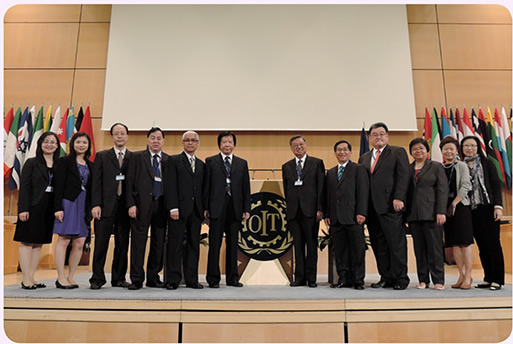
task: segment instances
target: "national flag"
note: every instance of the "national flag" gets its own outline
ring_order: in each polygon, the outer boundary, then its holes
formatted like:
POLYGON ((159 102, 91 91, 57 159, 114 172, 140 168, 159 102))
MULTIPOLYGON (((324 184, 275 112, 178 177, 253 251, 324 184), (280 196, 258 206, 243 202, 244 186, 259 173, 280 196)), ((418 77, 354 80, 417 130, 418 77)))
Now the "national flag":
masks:
POLYGON ((26 159, 31 158, 36 156, 37 143, 39 139, 43 133, 43 126, 44 128, 43 121, 43 106, 41 106, 36 121, 34 125, 34 129, 32 140, 30 146, 30 148, 26 156, 26 159))
POLYGON ((509 159, 509 168, 512 173, 513 173, 512 162, 513 158, 512 153, 512 136, 511 131, 509 125, 509 123, 505 109, 502 106, 501 117, 501 121, 503 126, 503 130, 506 142, 506 147, 507 155, 509 159))
POLYGON ((3 142, 4 152, 6 146, 8 135, 9 137, 9 131, 13 121, 14 117, 14 112, 13 107, 11 107, 4 119, 4 144, 3 142))
POLYGON ((464 108, 463 117, 463 132, 464 136, 474 136, 475 134, 473 127, 467 112, 466 108, 464 108))
POLYGON ((457 109, 456 107, 455 115, 456 119, 457 133, 457 138, 460 143, 462 139, 465 136, 463 130, 464 127, 461 118, 458 107, 457 109))
MULTIPOLYGON (((490 138, 486 121, 481 108, 479 110, 478 125, 476 131, 476 137, 479 139, 482 150, 486 156, 488 155, 487 142, 489 142, 490 138)), ((473 110, 472 108, 473 115, 474 117, 475 113, 474 108, 473 110)))
POLYGON ((509 190, 511 187, 511 178, 510 159, 508 156, 506 145, 506 135, 507 135, 503 129, 505 124, 503 126, 499 112, 497 108, 495 108, 494 113, 494 124, 496 131, 499 148, 502 160, 505 179, 505 183, 509 190))
MULTIPOLYGON (((360 150, 359 155, 360 157, 365 153, 369 151, 369 145, 364 127, 362 127, 360 143, 360 150)), ((89 108, 89 106, 86 111, 86 113, 88 112, 89 108)))
MULTIPOLYGON (((94 162, 95 156, 95 149, 93 131, 92 123, 89 106, 88 106, 85 111, 85 115, 83 115, 83 119, 81 124, 80 131, 87 133, 89 135, 91 142, 91 155, 89 159, 94 162)), ((368 149, 368 143, 367 145, 367 151, 368 149)))
MULTIPOLYGON (((476 113, 472 107, 472 113, 471 111, 472 117, 473 128, 475 132, 478 130, 479 124, 478 115, 477 117, 476 113)), ((479 107, 480 112, 481 111, 481 107, 479 107)))
POLYGON ((25 160, 25 156, 27 152, 29 147, 30 139, 29 123, 32 119, 27 106, 24 111, 22 116, 20 120, 20 124, 18 130, 17 141, 18 141, 16 154, 15 155, 14 162, 11 174, 9 181, 9 188, 12 190, 19 188, 20 182, 21 171, 25 160))
POLYGON ((47 114, 45 118, 44 125, 44 129, 43 127, 44 132, 45 132, 49 131, 52 125, 52 106, 50 105, 48 109, 47 114))
POLYGON ((59 140, 60 148, 60 156, 62 157, 67 155, 67 117, 69 109, 70 108, 68 108, 65 113, 60 122, 60 124, 58 128, 56 133, 59 140))
POLYGON ((450 110, 450 119, 449 117, 450 131, 452 133, 449 135, 455 139, 458 139, 458 131, 457 126, 452 108, 450 110))
POLYGON ((57 134, 62 121, 61 112, 60 108, 61 109, 60 105, 59 105, 54 114, 53 120, 50 129, 50 131, 55 133, 57 134))
POLYGON ((14 164, 15 156, 17 149, 17 138, 18 132, 21 116, 21 108, 19 107, 15 115, 10 128, 9 134, 4 152, 4 183, 7 183, 10 179, 12 168, 14 164))
POLYGON ((423 138, 427 141, 428 141, 430 148, 431 146, 432 126, 432 120, 427 107, 425 109, 425 116, 423 134, 423 138))
POLYGON ((83 110, 82 106, 81 106, 75 122, 75 126, 74 133, 75 133, 81 130, 80 129, 84 116, 83 110))
POLYGON ((487 145, 487 149, 489 146, 489 150, 488 158, 490 158, 496 167, 499 178, 503 186, 505 185, 505 177, 501 155, 500 156, 499 144, 497 140, 497 135, 493 124, 493 120, 491 111, 488 107, 488 118, 487 124, 488 132, 490 140, 487 145))
POLYGON ((69 152, 69 143, 74 133, 75 125, 75 121, 74 108, 72 105, 67 116, 66 127, 66 148, 67 146, 66 152, 69 152))
POLYGON ((431 160, 441 162, 443 162, 443 159, 439 145, 441 140, 440 135, 440 128, 438 120, 438 116, 435 108, 433 106, 432 123, 432 127, 431 152, 430 156, 431 160))
POLYGON ((444 108, 442 105, 441 112, 441 138, 444 138, 451 135, 450 125, 444 108))

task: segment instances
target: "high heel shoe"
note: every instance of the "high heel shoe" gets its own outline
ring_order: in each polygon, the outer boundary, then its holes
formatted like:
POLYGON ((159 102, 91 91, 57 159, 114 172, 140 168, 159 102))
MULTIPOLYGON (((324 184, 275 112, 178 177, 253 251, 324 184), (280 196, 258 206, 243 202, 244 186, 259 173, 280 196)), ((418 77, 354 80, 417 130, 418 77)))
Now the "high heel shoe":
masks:
POLYGON ((63 289, 73 289, 76 288, 71 285, 62 285, 57 279, 55 283, 56 287, 56 288, 63 289))
POLYGON ((37 288, 37 286, 32 284, 33 285, 27 285, 29 286, 25 285, 22 281, 21 284, 22 289, 29 290, 33 290, 37 288))
POLYGON ((456 283, 451 285, 451 288, 457 289, 460 288, 463 282, 461 282, 457 283, 459 282, 456 283))
POLYGON ((471 285, 472 285, 473 280, 471 277, 470 282, 469 284, 461 284, 460 289, 466 290, 471 289, 471 285))

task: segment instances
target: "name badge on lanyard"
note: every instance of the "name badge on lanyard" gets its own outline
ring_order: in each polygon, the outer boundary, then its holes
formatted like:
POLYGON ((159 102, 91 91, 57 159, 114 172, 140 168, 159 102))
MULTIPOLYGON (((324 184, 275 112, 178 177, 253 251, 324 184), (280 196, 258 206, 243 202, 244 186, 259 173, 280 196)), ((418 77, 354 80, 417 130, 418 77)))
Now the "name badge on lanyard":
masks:
POLYGON ((121 174, 117 175, 116 176, 116 181, 123 181, 125 180, 125 176, 121 174))
POLYGON ((154 181, 158 182, 162 182, 162 178, 158 176, 155 176, 154 179, 154 181))
POLYGON ((45 190, 45 192, 53 192, 54 190, 54 188, 50 185, 48 185, 45 190))
POLYGON ((295 181, 294 186, 301 186, 303 185, 303 181, 299 179, 295 181))

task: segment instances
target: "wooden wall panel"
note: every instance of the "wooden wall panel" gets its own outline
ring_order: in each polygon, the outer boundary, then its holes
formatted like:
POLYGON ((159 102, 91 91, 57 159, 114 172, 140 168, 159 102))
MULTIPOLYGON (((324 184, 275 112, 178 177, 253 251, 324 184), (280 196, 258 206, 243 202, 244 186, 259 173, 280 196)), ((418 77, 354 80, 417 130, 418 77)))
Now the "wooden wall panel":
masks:
POLYGON ((445 105, 445 98, 442 70, 413 70, 414 93, 415 95, 416 113, 417 117, 424 117, 426 106, 431 111, 432 107, 434 106, 438 107, 443 104, 445 105))
POLYGON ((512 94, 511 71, 446 71, 445 74, 446 81, 445 82, 447 97, 447 102, 455 106, 456 104, 461 108, 464 104, 468 107, 481 105, 482 107, 495 105, 499 106, 504 105, 507 109, 512 102, 511 98, 512 94))
POLYGON ((108 23, 82 23, 80 27, 76 68, 106 68, 109 32, 110 24, 108 23))
POLYGON ((408 24, 412 67, 414 69, 441 69, 440 50, 438 35, 438 29, 436 24, 408 24))
POLYGON ((4 44, 4 68, 73 68, 75 63, 76 45, 79 25, 74 23, 61 23, 57 24, 51 23, 13 23, 4 25, 5 30, 4 35, 5 39, 4 44))
POLYGON ((3 21, 7 23, 18 22, 78 22, 80 17, 80 9, 81 5, 50 5, 52 6, 45 5, 41 6, 29 5, 17 5, 10 8, 6 13, 3 21))
POLYGON ((102 116, 104 94, 105 74, 104 68, 99 70, 76 70, 73 94, 73 104, 78 107, 83 104, 84 110, 90 104, 91 116, 97 118, 102 116))
POLYGON ((440 23, 462 23, 485 24, 511 24, 512 22, 511 14, 507 8, 500 5, 473 5, 467 4, 465 5, 436 5, 438 14, 438 19, 440 23))
POLYGON ((440 26, 440 37, 442 49, 443 63, 443 67, 447 69, 511 69, 511 63, 512 59, 511 50, 511 42, 512 38, 510 25, 459 25, 445 24, 440 26))
POLYGON ((60 103, 64 107, 68 105, 71 100, 71 94, 73 83, 73 70, 6 70, 4 73, 4 101, 6 106, 14 105, 15 107, 22 106, 22 109, 29 104, 39 106, 44 103, 45 109, 52 103, 54 111, 60 103))
POLYGON ((435 23, 437 22, 435 5, 406 5, 407 11, 408 23, 435 23))
POLYGON ((105 22, 110 23, 112 5, 82 5, 82 9, 81 22, 105 22))

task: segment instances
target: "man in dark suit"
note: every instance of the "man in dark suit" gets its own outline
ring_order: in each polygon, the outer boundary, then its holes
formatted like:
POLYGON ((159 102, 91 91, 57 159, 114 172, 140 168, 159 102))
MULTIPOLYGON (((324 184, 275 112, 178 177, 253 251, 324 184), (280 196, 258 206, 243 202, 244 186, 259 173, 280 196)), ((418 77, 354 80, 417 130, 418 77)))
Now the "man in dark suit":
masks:
POLYGON ((327 172, 326 180, 327 200, 325 223, 329 226, 335 253, 337 271, 339 278, 338 283, 332 283, 331 288, 353 287, 358 290, 364 289, 365 266, 365 239, 363 225, 367 216, 369 188, 369 179, 368 174, 364 166, 351 161, 352 147, 349 142, 342 140, 335 144, 334 149, 338 164, 327 172))
POLYGON ((306 285, 310 287, 316 287, 317 267, 317 246, 319 226, 319 222, 323 217, 325 168, 322 160, 308 155, 306 141, 302 136, 293 136, 289 142, 291 150, 296 157, 282 165, 283 188, 287 204, 287 213, 288 229, 292 232, 295 257, 295 281, 290 284, 291 287, 306 285))
POLYGON ((97 153, 93 166, 92 181, 92 208, 91 213, 95 223, 94 229, 95 243, 92 268, 93 274, 89 281, 91 289, 99 289, 106 283, 104 268, 111 234, 114 233, 115 245, 111 273, 111 286, 116 287, 128 287, 129 283, 125 279, 128 263, 128 251, 130 227, 130 221, 126 206, 126 177, 132 153, 125 148, 128 138, 128 127, 121 123, 115 123, 110 129, 114 147, 97 153))
POLYGON ((234 287, 243 287, 239 280, 237 260, 238 244, 238 234, 241 227, 241 221, 246 221, 250 215, 250 188, 248 164, 246 160, 233 155, 233 151, 236 145, 236 137, 234 133, 226 131, 219 134, 217 140, 220 153, 206 159, 204 197, 205 217, 210 219, 208 260, 206 278, 210 288, 219 288, 220 277, 219 258, 223 235, 224 232, 226 236, 226 284, 234 287))
POLYGON ((182 278, 182 255, 183 257, 183 270, 185 277, 186 287, 202 290, 203 286, 198 281, 198 267, 200 250, 199 246, 201 229, 204 213, 202 201, 202 188, 204 173, 204 163, 194 155, 200 143, 199 136, 195 131, 186 131, 181 138, 184 151, 180 154, 169 157, 164 181, 166 208, 169 212, 167 252, 167 289, 176 290, 182 278), (186 235, 185 254, 183 254, 184 246, 184 235, 186 235))
POLYGON ((151 238, 149 254, 147 263, 146 282, 146 287, 162 288, 166 285, 158 278, 163 266, 163 251, 166 226, 168 217, 165 205, 163 182, 164 170, 169 156, 162 151, 165 136, 163 131, 159 128, 154 127, 149 130, 147 134, 148 149, 133 154, 128 175, 127 192, 127 204, 131 225, 131 268, 130 274, 131 284, 127 287, 131 290, 141 289, 144 279, 144 259, 149 226, 151 226, 151 238))
POLYGON ((409 162, 406 151, 401 147, 388 145, 389 136, 386 124, 379 122, 372 125, 369 130, 370 142, 374 148, 360 157, 359 162, 367 168, 370 174, 370 190, 369 215, 367 222, 371 244, 376 260, 379 273, 381 277, 379 282, 371 284, 372 288, 392 287, 397 290, 405 289, 409 283, 409 278, 407 272, 407 243, 405 235, 405 227, 403 221, 408 185, 409 162))

